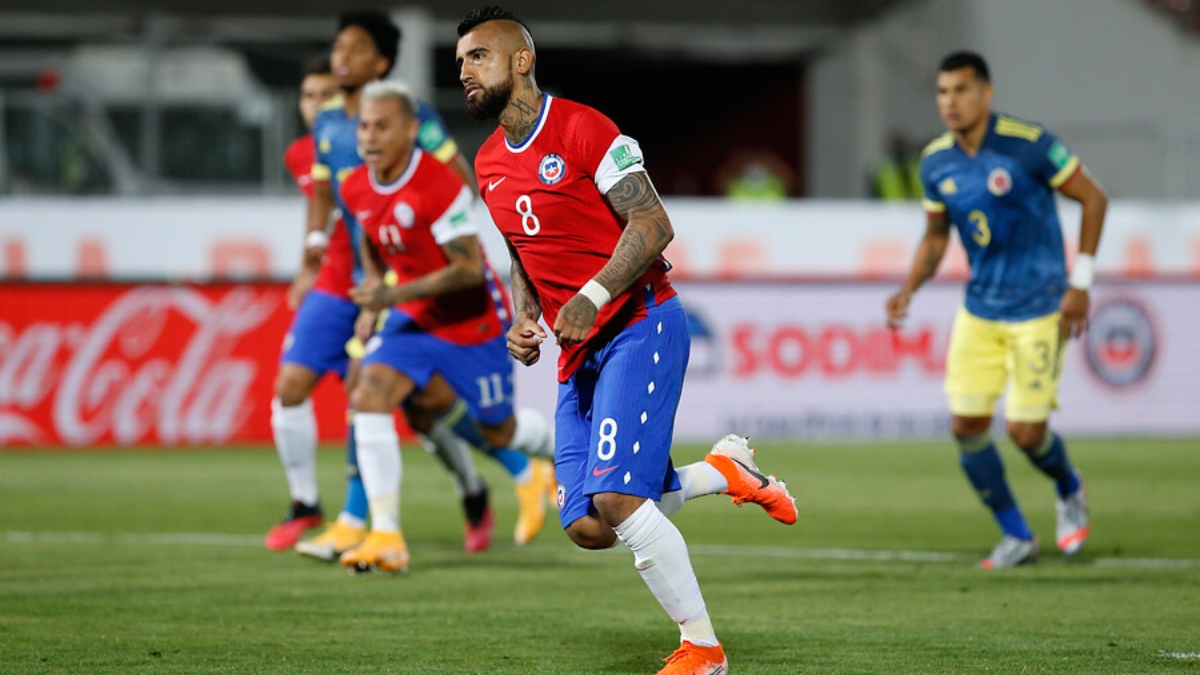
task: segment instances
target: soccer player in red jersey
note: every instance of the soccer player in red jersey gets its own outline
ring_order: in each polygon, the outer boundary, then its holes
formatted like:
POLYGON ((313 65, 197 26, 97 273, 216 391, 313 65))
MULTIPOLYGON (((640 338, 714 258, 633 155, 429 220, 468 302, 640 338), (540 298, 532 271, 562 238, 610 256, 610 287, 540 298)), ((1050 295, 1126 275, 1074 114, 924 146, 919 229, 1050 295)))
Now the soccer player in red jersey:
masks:
MULTIPOLYGON (((299 111, 308 133, 294 140, 285 151, 284 162, 289 173, 306 199, 311 201, 315 185, 310 171, 316 158, 315 143, 311 130, 322 105, 339 94, 341 90, 332 72, 329 57, 325 57, 312 61, 306 66, 300 89, 299 111)), ((318 268, 303 264, 288 291, 289 308, 296 309, 307 292, 314 287, 338 295, 345 295, 352 285, 351 276, 353 261, 350 239, 343 227, 335 226, 329 235, 328 249, 318 268)))
MULTIPOLYGON (((290 480, 293 473, 305 479, 307 500, 294 501, 287 517, 268 534, 267 547, 278 550, 294 544, 299 553, 331 561, 364 540, 368 505, 363 479, 359 471, 351 410, 347 457, 347 492, 339 517, 313 539, 295 542, 307 520, 320 520, 315 477, 316 423, 308 396, 321 377, 332 371, 353 388, 355 361, 362 346, 354 339, 356 320, 369 327, 375 317, 362 315, 348 294, 360 274, 357 257, 358 224, 345 208, 331 229, 336 186, 362 163, 355 137, 359 101, 364 85, 391 72, 398 56, 400 31, 382 12, 344 12, 331 52, 330 65, 341 94, 321 104, 312 127, 315 156, 310 168, 312 190, 307 219, 305 266, 291 290, 298 311, 285 342, 272 410, 272 427, 290 480)), ((421 441, 454 476, 466 516, 464 545, 469 553, 487 549, 492 539, 493 523, 486 484, 473 467, 470 447, 481 448, 504 465, 514 477, 520 510, 513 538, 520 544, 531 540, 542 527, 546 510, 545 494, 552 482, 552 468, 543 460, 532 460, 523 452, 544 446, 545 457, 553 451, 548 429, 544 443, 515 448, 489 446, 457 394, 439 373, 404 410, 410 426, 421 434, 421 441)), ((421 103, 419 144, 459 173, 474 178, 434 109, 421 103)))
MULTIPOLYGON (((284 349, 272 407, 272 422, 275 444, 285 471, 292 503, 283 519, 268 531, 264 543, 270 550, 284 550, 293 548, 307 529, 320 525, 323 519, 319 503, 315 461, 316 431, 306 393, 299 399, 284 386, 290 372, 300 368, 323 372, 339 369, 319 354, 326 352, 340 352, 340 344, 325 345, 315 331, 305 330, 303 317, 298 316, 290 328, 284 349)), ((324 295, 346 298, 351 284, 352 253, 349 237, 340 226, 328 240, 328 253, 318 267, 303 264, 288 291, 289 308, 297 309, 308 291, 315 288, 324 295)), ((301 82, 299 111, 307 129, 311 130, 320 106, 340 92, 327 57, 307 65, 301 82)), ((310 174, 315 155, 314 139, 310 132, 291 142, 284 155, 285 166, 306 198, 312 199, 313 183, 310 174)), ((308 314, 313 314, 316 307, 309 307, 308 314)))
POLYGON ((539 442, 552 447, 551 430, 544 417, 526 410, 519 425, 513 411, 512 368, 504 337, 510 318, 507 299, 482 253, 473 206, 473 191, 453 170, 416 145, 418 102, 402 84, 380 81, 366 85, 361 102, 357 138, 365 163, 341 182, 341 199, 361 227, 364 280, 351 292, 354 301, 368 310, 390 309, 382 327, 367 341, 360 378, 351 396, 356 412, 356 440, 371 512, 372 532, 363 545, 342 555, 342 564, 352 569, 406 570, 409 554, 400 530, 399 502, 402 465, 392 411, 428 385, 435 374, 441 375, 465 402, 492 447, 523 447, 539 442), (396 285, 382 284, 384 268, 397 274, 396 285))
POLYGON ((666 275, 670 265, 660 255, 673 236, 672 224, 645 171, 640 145, 596 109, 541 93, 534 79, 535 50, 531 34, 510 12, 493 7, 473 11, 460 25, 456 56, 469 114, 478 119, 498 118, 499 128, 482 146, 475 161, 479 189, 511 252, 515 321, 507 336, 509 352, 526 366, 537 361, 546 332, 537 321, 544 314, 561 348, 556 426, 556 467, 561 522, 570 538, 581 548, 609 548, 619 539, 634 552, 635 566, 659 603, 680 628, 680 644, 659 675, 717 675, 727 672, 727 661, 706 610, 683 537, 667 517, 692 496, 720 493, 762 505, 772 517, 789 524, 796 521, 796 507, 784 484, 759 472, 745 439, 731 435, 719 440, 705 460, 675 470, 669 455, 674 423, 690 342, 685 311, 666 275))

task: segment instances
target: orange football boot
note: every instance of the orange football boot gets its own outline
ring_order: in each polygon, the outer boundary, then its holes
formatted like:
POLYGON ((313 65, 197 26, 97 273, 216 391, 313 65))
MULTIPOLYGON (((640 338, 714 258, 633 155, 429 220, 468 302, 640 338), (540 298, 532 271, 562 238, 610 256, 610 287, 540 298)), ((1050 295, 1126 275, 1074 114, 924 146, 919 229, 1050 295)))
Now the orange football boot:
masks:
POLYGON ((678 649, 665 659, 667 665, 659 671, 656 675, 725 675, 728 671, 728 663, 723 649, 719 644, 712 647, 704 647, 696 645, 688 641, 683 641, 678 649))
POLYGON ((790 495, 784 482, 771 475, 764 475, 754 462, 755 450, 749 447, 747 439, 731 434, 719 440, 705 458, 706 462, 718 470, 727 481, 729 488, 723 493, 731 496, 734 504, 740 506, 746 502, 759 504, 773 518, 785 524, 794 524, 799 516, 794 498, 790 495))

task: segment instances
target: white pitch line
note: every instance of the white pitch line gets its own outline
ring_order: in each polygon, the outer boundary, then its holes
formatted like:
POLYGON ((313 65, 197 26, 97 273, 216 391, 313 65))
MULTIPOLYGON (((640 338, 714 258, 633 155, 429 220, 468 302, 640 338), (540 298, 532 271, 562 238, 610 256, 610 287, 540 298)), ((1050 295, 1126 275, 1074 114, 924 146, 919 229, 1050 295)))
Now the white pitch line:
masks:
MULTIPOLYGON (((979 555, 952 552, 834 548, 807 548, 723 545, 691 545, 688 550, 694 555, 821 560, 945 563, 974 562, 979 555)), ((262 535, 218 533, 127 533, 6 531, 1 535, 4 541, 11 544, 103 545, 108 544, 141 545, 218 546, 263 547, 262 535)), ((1082 562, 1096 567, 1150 569, 1183 569, 1200 568, 1200 559, 1092 558, 1082 562)))
POLYGON ((1188 652, 1170 652, 1160 651, 1158 655, 1161 658, 1166 658, 1180 660, 1200 660, 1200 653, 1188 652))
POLYGON ((717 555, 790 558, 825 560, 895 561, 912 562, 952 562, 975 561, 979 557, 967 554, 944 552, 897 550, 880 550, 835 548, 831 549, 813 549, 784 547, 709 545, 688 546, 690 552, 702 555, 717 555))
POLYGON ((259 535, 250 535, 211 533, 117 533, 113 534, 92 532, 36 532, 8 531, 4 533, 6 542, 17 544, 70 544, 74 545, 87 544, 93 545, 110 544, 145 545, 263 546, 263 538, 259 535))
POLYGON ((1159 568, 1178 569, 1200 567, 1200 560, 1184 559, 1141 559, 1109 558, 1102 558, 1091 561, 1097 567, 1150 569, 1159 568))

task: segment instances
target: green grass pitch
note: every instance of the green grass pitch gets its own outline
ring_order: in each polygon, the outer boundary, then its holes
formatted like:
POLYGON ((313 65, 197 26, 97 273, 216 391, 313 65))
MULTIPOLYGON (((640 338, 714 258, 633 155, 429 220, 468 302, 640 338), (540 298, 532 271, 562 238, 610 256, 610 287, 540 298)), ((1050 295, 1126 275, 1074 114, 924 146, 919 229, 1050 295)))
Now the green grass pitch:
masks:
MULTIPOLYGON (((406 445, 402 519, 414 561, 408 576, 348 576, 340 568, 261 548, 261 534, 282 511, 287 494, 277 458, 264 449, 151 452, 0 452, 0 672, 7 675, 177 673, 652 674, 677 643, 677 631, 646 590, 623 546, 603 553, 576 551, 552 519, 534 544, 519 549, 510 542, 516 507, 509 482, 487 458, 476 457, 494 492, 498 534, 493 550, 470 557, 461 551, 461 515, 447 476, 425 454, 406 445)), ((1069 449, 1087 477, 1093 510, 1093 536, 1080 560, 1064 562, 1054 549, 1052 486, 1011 448, 1002 450, 1018 498, 1044 546, 1037 566, 986 574, 972 566, 998 540, 998 532, 964 481, 949 441, 886 445, 775 444, 760 446, 760 466, 787 479, 800 505, 801 522, 790 528, 771 521, 758 507, 734 508, 724 496, 695 500, 673 518, 687 539, 707 603, 735 675, 815 673, 1200 673, 1200 440, 1078 440, 1069 449)), ((320 452, 321 483, 327 511, 335 511, 342 497, 340 452, 320 452)), ((678 463, 699 460, 706 448, 681 445, 674 453, 678 463)))

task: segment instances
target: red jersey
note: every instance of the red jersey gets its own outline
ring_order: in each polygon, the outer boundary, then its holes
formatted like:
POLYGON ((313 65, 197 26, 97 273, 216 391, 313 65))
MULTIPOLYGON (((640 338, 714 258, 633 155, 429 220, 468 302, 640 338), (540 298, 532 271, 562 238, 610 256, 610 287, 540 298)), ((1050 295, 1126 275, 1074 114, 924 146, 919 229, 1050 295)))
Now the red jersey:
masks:
MULTIPOLYGON (((349 289, 354 285, 352 280, 353 260, 353 249, 348 232, 339 218, 335 223, 327 250, 313 288, 343 298, 349 298, 349 289)), ((284 161, 287 169, 306 198, 311 201, 313 193, 313 182, 311 171, 315 156, 314 138, 310 133, 292 142, 285 152, 284 161)))
MULTIPOLYGON (((615 124, 600 112, 578 103, 545 95, 537 124, 527 139, 517 146, 509 144, 500 127, 484 142, 476 157, 475 166, 481 194, 499 230, 515 250, 538 295, 547 324, 552 328, 561 307, 609 261, 626 224, 613 212, 604 194, 625 176, 643 170, 641 149, 636 141, 621 134, 615 124)), ((646 317, 646 293, 653 292, 660 303, 676 295, 665 274, 670 265, 660 258, 638 281, 600 310, 595 326, 582 343, 562 348, 559 360, 559 382, 567 381, 592 348, 608 341, 624 328, 646 317)))
POLYGON ((298 138, 291 143, 285 151, 284 160, 285 165, 301 192, 305 195, 306 199, 311 199, 313 194, 313 182, 311 171, 315 156, 315 147, 313 137, 310 133, 298 138))
MULTIPOLYGON (((453 239, 467 235, 478 236, 479 231, 473 212, 471 190, 451 168, 416 147, 406 171, 392 184, 379 184, 368 166, 362 165, 346 178, 340 188, 343 201, 360 225, 369 242, 381 252, 388 265, 398 276, 399 285, 447 267, 448 261, 441 247, 453 239)), ((507 298, 495 280, 495 274, 483 257, 485 284, 436 297, 413 300, 398 306, 423 330, 455 344, 477 345, 501 335, 507 328, 507 298)))

